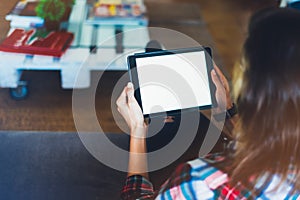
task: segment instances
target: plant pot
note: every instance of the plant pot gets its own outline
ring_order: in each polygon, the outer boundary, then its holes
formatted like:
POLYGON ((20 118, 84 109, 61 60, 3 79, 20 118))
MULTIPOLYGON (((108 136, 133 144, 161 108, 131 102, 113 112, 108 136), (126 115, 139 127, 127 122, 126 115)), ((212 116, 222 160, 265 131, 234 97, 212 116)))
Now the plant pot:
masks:
POLYGON ((60 26, 61 22, 59 21, 53 21, 45 20, 45 28, 49 31, 55 31, 60 30, 60 26))
POLYGON ((45 28, 50 31, 56 31, 61 29, 61 24, 62 22, 66 22, 70 19, 69 18, 72 8, 70 7, 68 7, 65 12, 63 16, 60 21, 55 21, 45 20, 45 28))
POLYGON ((67 7, 64 13, 64 14, 61 19, 62 22, 67 21, 68 21, 72 10, 72 7, 67 7))

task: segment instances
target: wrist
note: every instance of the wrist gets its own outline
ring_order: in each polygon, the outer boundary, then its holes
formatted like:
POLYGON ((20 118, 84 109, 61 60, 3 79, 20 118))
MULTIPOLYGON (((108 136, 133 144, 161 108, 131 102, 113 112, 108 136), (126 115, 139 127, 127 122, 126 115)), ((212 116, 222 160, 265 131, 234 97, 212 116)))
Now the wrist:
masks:
POLYGON ((230 107, 226 109, 226 119, 230 119, 235 116, 238 112, 236 104, 232 103, 230 107))
POLYGON ((132 138, 142 139, 146 137, 147 133, 147 126, 145 125, 138 125, 140 126, 135 126, 131 127, 130 132, 131 132, 130 134, 132 138))
POLYGON ((236 105, 237 104, 231 103, 231 105, 227 104, 229 105, 227 106, 225 111, 221 111, 220 113, 214 115, 214 117, 217 121, 221 121, 226 119, 230 119, 235 116, 238 112, 236 105))
POLYGON ((228 110, 232 108, 232 107, 236 105, 232 102, 232 100, 231 99, 227 99, 226 108, 226 110, 228 110))

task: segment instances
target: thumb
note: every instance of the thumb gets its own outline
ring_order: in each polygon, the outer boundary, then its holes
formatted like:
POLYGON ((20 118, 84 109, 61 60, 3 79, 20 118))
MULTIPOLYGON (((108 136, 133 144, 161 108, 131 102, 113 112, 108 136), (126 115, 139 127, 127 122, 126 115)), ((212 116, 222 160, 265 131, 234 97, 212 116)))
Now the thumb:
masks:
POLYGON ((130 81, 127 85, 127 93, 128 101, 134 101, 134 90, 133 85, 130 81))

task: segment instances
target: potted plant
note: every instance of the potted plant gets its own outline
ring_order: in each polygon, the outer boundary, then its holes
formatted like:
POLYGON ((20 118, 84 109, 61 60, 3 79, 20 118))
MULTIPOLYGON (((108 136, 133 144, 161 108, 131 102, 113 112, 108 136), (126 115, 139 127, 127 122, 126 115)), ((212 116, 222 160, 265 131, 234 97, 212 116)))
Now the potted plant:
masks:
POLYGON ((40 0, 35 10, 38 16, 44 19, 45 23, 46 29, 51 30, 58 30, 60 27, 60 23, 64 21, 67 21, 71 11, 72 7, 75 2, 75 0, 40 0))

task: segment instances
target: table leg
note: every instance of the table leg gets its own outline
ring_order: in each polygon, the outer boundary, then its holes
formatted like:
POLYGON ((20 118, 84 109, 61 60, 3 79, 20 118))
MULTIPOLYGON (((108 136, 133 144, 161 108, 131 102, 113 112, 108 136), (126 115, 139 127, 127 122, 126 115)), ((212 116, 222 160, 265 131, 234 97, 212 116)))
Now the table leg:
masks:
POLYGON ((123 34, 123 26, 118 25, 116 26, 115 27, 115 31, 116 47, 116 53, 119 54, 123 53, 124 52, 123 39, 124 39, 123 34))
POLYGON ((97 37, 99 25, 95 24, 97 25, 93 25, 93 28, 91 42, 90 49, 90 53, 95 54, 97 53, 97 45, 98 35, 97 37))

